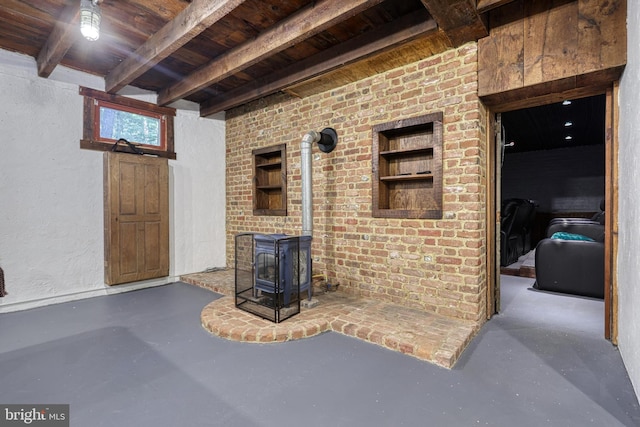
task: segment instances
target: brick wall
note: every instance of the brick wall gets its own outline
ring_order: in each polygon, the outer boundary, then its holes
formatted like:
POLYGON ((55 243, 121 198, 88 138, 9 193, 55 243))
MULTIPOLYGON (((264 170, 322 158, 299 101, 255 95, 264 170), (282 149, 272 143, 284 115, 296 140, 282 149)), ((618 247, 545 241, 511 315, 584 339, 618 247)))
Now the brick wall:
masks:
POLYGON ((474 42, 418 62, 329 91, 302 99, 276 95, 227 112, 226 136, 227 146, 227 264, 233 267, 234 235, 247 231, 300 234, 301 222, 300 142, 306 131, 334 127, 339 135, 338 147, 330 154, 321 153, 315 145, 313 151, 314 227, 312 252, 314 274, 325 274, 347 292, 381 299, 454 317, 482 321, 486 312, 485 225, 485 132, 486 112, 477 98, 477 48, 474 42), (372 125, 439 111, 444 112, 443 177, 443 218, 435 220, 372 218, 372 125), (283 143, 287 144, 288 217, 254 216, 252 212, 252 149, 283 143))
POLYGON ((605 191, 605 151, 604 145, 581 146, 559 149, 506 154, 502 170, 502 198, 523 198, 535 200, 538 205, 538 212, 556 213, 597 212, 605 191))

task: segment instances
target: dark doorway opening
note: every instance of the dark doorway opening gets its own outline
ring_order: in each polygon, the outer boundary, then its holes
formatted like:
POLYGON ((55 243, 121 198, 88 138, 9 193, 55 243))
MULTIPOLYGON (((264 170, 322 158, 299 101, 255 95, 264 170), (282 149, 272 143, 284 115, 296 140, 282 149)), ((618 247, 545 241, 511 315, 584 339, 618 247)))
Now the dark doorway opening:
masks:
POLYGON ((506 212, 504 206, 515 199, 530 200, 535 206, 535 213, 524 231, 515 230, 526 235, 522 237, 528 241, 517 262, 502 267, 502 273, 530 277, 535 277, 534 250, 538 242, 545 238, 549 224, 555 218, 590 218, 599 213, 601 202, 605 196, 605 127, 606 103, 605 94, 583 98, 566 100, 547 105, 501 113, 504 143, 501 170, 501 203, 503 219, 506 212))

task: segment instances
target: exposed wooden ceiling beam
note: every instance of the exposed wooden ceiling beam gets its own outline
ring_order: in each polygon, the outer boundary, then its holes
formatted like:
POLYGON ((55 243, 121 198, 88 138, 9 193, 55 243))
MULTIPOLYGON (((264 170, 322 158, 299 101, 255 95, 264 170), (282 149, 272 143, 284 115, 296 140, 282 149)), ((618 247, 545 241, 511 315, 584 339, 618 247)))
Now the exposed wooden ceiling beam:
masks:
POLYGON ((159 92, 158 103, 164 105, 185 97, 223 79, 287 48, 365 10, 382 2, 382 0, 319 0, 284 20, 262 33, 253 40, 245 43, 220 56, 211 62, 170 86, 159 92))
POLYGON ((133 53, 107 75, 105 79, 106 92, 116 92, 150 69, 158 63, 169 56, 216 22, 242 4, 246 0, 195 0, 151 37, 133 53))
POLYGON ((40 77, 47 78, 61 61, 69 49, 74 43, 80 35, 79 24, 80 2, 74 2, 66 7, 61 14, 53 30, 38 55, 37 60, 37 70, 40 77))
POLYGON ((437 30, 437 23, 425 13, 413 13, 345 42, 326 51, 321 52, 262 78, 253 81, 217 97, 211 99, 201 105, 200 114, 204 117, 238 106, 274 93, 288 86, 296 84, 354 62, 388 50, 437 30))
POLYGON ((454 46, 459 46, 470 41, 476 41, 480 38, 487 36, 488 32, 486 26, 483 22, 476 8, 476 0, 420 0, 436 21, 438 25, 447 35, 454 46))

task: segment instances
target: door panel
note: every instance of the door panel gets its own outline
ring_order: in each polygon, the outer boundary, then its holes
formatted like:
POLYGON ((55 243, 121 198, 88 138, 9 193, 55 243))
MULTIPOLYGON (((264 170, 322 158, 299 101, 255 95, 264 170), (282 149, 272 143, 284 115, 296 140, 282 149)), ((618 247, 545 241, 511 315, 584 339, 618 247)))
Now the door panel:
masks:
POLYGON ((119 180, 117 181, 119 188, 118 187, 119 201, 119 212, 122 214, 132 215, 136 213, 135 198, 135 164, 123 162, 119 166, 119 180))
POLYGON ((106 152, 104 156, 105 192, 105 283, 112 285, 167 276, 169 272, 169 218, 168 195, 168 163, 165 159, 121 153, 106 152))
POLYGON ((145 224, 145 230, 144 234, 145 238, 145 268, 149 271, 158 270, 161 266, 161 262, 159 254, 154 248, 159 247, 161 240, 161 226, 160 222, 154 222, 145 224))
POLYGON ((145 195, 144 199, 145 205, 144 213, 148 215, 151 214, 160 214, 160 199, 159 188, 156 184, 160 178, 160 171, 158 167, 150 166, 145 167, 145 195))
POLYGON ((122 223, 119 228, 118 239, 113 246, 117 248, 119 245, 119 250, 117 252, 117 258, 119 266, 119 273, 122 275, 126 275, 135 274, 137 270, 137 254, 136 239, 130 239, 126 236, 131 236, 136 234, 136 223, 122 223))

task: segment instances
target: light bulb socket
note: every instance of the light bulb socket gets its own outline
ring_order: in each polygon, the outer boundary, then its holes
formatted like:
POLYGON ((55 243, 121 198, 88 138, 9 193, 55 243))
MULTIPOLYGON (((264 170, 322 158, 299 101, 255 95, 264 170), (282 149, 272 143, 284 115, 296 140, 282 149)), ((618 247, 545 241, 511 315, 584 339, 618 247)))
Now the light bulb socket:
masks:
POLYGON ((101 13, 96 0, 81 0, 80 13, 80 30, 82 34, 87 40, 94 41, 98 40, 100 33, 100 29, 101 13))

